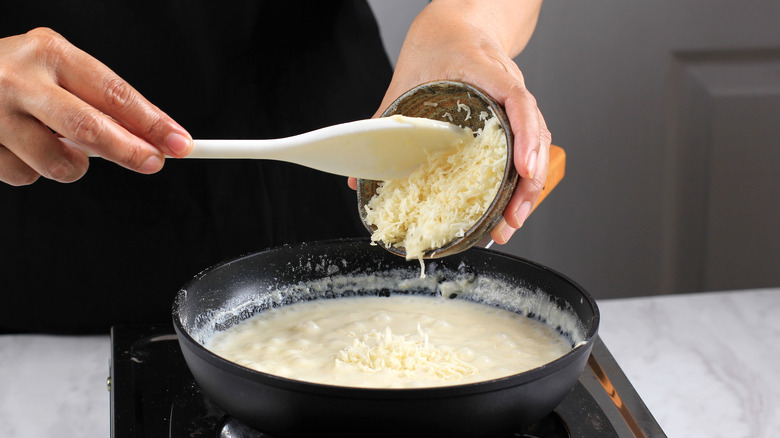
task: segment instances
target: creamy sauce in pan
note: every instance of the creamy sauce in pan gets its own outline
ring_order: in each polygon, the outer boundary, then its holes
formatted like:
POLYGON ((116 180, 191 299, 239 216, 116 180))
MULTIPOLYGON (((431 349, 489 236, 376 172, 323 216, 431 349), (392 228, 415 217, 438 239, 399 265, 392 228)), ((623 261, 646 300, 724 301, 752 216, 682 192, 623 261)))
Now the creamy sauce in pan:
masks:
POLYGON ((503 377, 538 367, 556 359, 572 349, 570 341, 539 321, 499 308, 466 300, 414 295, 393 295, 389 297, 373 296, 315 300, 269 309, 223 331, 216 332, 206 343, 207 348, 226 359, 252 369, 293 379, 341 386, 387 388, 429 387, 469 383, 503 377))

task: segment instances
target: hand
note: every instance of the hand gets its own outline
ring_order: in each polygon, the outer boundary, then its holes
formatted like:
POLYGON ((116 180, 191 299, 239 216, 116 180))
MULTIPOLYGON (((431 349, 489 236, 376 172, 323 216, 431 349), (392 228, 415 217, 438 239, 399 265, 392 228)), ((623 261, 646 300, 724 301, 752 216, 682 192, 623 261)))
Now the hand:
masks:
MULTIPOLYGON (((521 227, 539 197, 547 176, 551 135, 533 96, 526 88, 522 73, 512 58, 522 50, 530 37, 536 22, 540 5, 536 2, 508 2, 506 10, 497 0, 488 5, 477 5, 473 11, 465 2, 440 0, 435 0, 425 8, 412 25, 402 48, 391 83, 381 105, 378 115, 402 94, 420 84, 436 80, 456 80, 470 83, 480 88, 504 106, 515 137, 514 162, 521 179, 504 213, 503 219, 491 233, 493 240, 500 244, 506 243, 517 228, 521 227)), ((351 180, 350 184, 354 189, 355 181, 351 180)))
POLYGON ((178 157, 188 154, 193 142, 189 134, 106 66, 74 46, 51 29, 39 28, 22 35, 0 39, 0 181, 13 185, 31 184, 41 176, 61 182, 72 182, 83 176, 89 166, 85 152, 94 153, 125 167, 141 173, 154 173, 162 168, 165 154, 178 157), (84 151, 66 146, 59 140, 59 136, 66 137, 83 147, 84 151))

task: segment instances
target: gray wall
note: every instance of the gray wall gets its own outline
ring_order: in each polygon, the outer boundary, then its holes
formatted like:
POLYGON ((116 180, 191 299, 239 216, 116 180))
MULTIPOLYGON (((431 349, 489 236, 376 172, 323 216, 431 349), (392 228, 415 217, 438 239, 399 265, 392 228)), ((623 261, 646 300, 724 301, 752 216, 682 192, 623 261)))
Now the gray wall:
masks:
MULTIPOLYGON (((552 131, 554 142, 568 151, 566 178, 506 246, 493 248, 541 262, 575 279, 598 298, 780 286, 780 34, 777 30, 780 2, 773 0, 752 0, 742 8, 727 0, 662 0, 642 3, 605 0, 576 1, 545 1, 538 28, 527 49, 516 59, 552 131)), ((375 1, 370 2, 377 16, 389 55, 395 59, 410 21, 428 1, 375 1)))
POLYGON ((408 30, 411 23, 416 16, 429 2, 426 0, 367 0, 374 13, 379 24, 385 48, 394 66, 400 51, 405 35, 408 30))

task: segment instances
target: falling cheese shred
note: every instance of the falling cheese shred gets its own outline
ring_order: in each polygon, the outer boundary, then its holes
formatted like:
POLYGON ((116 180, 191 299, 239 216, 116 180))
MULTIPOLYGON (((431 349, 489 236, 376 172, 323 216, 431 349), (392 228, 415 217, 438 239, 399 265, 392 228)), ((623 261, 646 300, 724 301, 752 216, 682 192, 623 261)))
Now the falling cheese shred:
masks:
POLYGON ((373 242, 383 242, 388 246, 404 247, 407 260, 422 259, 426 251, 442 247, 465 234, 484 214, 496 196, 505 171, 507 146, 505 135, 497 117, 493 115, 485 123, 472 142, 459 145, 455 152, 430 154, 427 162, 406 179, 386 181, 380 183, 375 195, 365 206, 367 223, 375 227, 371 237, 373 242))
POLYGON ((418 326, 418 335, 415 340, 409 335, 401 335, 393 334, 390 327, 386 327, 385 332, 381 333, 373 329, 355 337, 352 345, 339 351, 336 361, 354 366, 362 371, 371 373, 386 371, 397 372, 399 377, 411 377, 417 375, 425 375, 447 381, 454 381, 477 373, 477 368, 460 359, 455 352, 445 348, 438 348, 429 342, 428 335, 418 326))

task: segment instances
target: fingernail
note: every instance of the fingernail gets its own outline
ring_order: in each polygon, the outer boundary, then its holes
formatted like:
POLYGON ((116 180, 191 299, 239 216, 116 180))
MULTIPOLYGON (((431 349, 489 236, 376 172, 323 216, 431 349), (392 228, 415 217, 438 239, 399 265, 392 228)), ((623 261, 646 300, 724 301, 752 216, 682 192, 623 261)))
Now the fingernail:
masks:
POLYGON ((530 214, 531 209, 532 205, 530 201, 524 201, 515 213, 515 219, 518 224, 518 228, 522 227, 524 223, 530 214))
POLYGON ((163 160, 156 155, 152 155, 144 162, 140 169, 141 173, 154 173, 160 170, 163 166, 163 160))
POLYGON ((510 226, 504 222, 502 221, 501 225, 503 225, 503 227, 500 231, 500 233, 504 241, 504 243, 508 242, 516 230, 516 229, 510 226))
POLYGON ((179 156, 184 155, 188 152, 191 143, 189 139, 183 135, 175 132, 168 135, 165 140, 165 145, 168 150, 174 155, 179 156))
POLYGON ((529 178, 533 178, 533 177, 535 173, 537 162, 537 156, 538 156, 536 151, 532 151, 529 155, 528 158, 528 162, 527 166, 529 175, 529 178))

